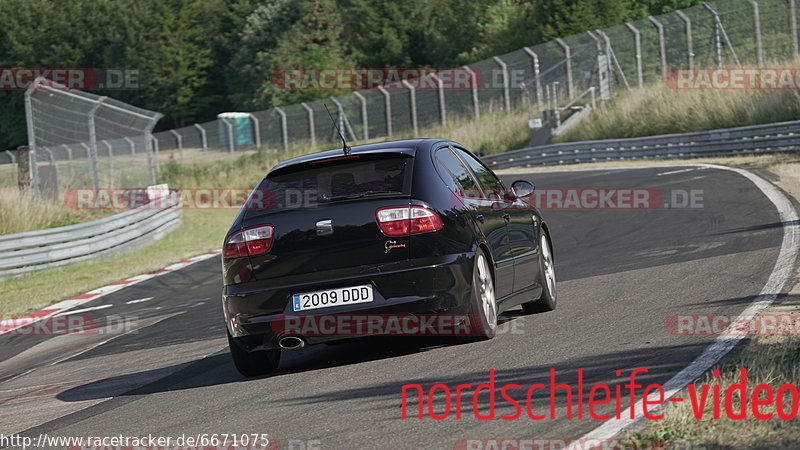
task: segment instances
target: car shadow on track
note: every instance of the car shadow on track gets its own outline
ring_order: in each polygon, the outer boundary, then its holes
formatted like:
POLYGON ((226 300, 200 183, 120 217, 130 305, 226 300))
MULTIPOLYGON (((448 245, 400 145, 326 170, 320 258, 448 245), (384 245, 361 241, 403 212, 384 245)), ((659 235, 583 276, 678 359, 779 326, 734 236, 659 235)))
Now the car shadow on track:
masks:
MULTIPOLYGON (((336 345, 318 345, 299 352, 284 352, 279 371, 267 377, 245 378, 237 372, 227 351, 222 351, 189 363, 116 376, 74 387, 58 394, 56 398, 67 403, 116 397, 143 396, 165 392, 180 391, 238 383, 265 382, 270 379, 326 369, 406 356, 429 351, 435 352, 462 346, 449 339, 368 337, 357 339, 336 345), (170 374, 151 382, 155 371, 170 374), (120 385, 131 388, 120 395, 120 385)), ((646 386, 650 383, 664 383, 669 377, 682 369, 706 348, 708 341, 704 339, 689 339, 682 344, 647 348, 613 351, 582 358, 560 359, 558 363, 520 366, 511 361, 513 368, 497 367, 497 383, 527 386, 550 383, 549 369, 556 366, 558 383, 576 384, 578 369, 584 369, 584 383, 605 383, 610 384, 627 382, 631 368, 643 367, 651 371, 646 374, 639 374, 636 381, 646 386), (615 370, 623 370, 621 377, 613 375, 615 370)), ((438 383, 453 387, 465 383, 475 386, 489 381, 489 366, 482 368, 478 370, 466 370, 443 377, 425 376, 401 380, 388 378, 386 382, 365 385, 354 389, 330 390, 311 390, 309 395, 280 399, 286 406, 340 401, 355 398, 371 398, 387 407, 397 407, 401 384, 418 384, 426 388, 438 383)), ((500 316, 506 323, 524 314, 517 311, 500 316)))
MULTIPOLYGON (((255 378, 244 377, 237 372, 227 351, 222 351, 195 361, 166 367, 161 367, 134 373, 119 375, 81 385, 59 393, 57 397, 60 401, 71 402, 108 398, 115 396, 145 395, 165 391, 191 389, 281 376, 399 357, 426 351, 434 351, 439 348, 457 346, 468 342, 445 337, 395 337, 365 337, 346 340, 337 343, 316 345, 300 351, 283 351, 281 363, 278 371, 268 376, 255 378), (166 374, 154 382, 148 382, 159 374, 166 374), (129 390, 121 394, 125 386, 130 386, 129 390)), ((504 313, 498 317, 499 330, 513 325, 514 320, 528 315, 519 310, 512 310, 504 313)))

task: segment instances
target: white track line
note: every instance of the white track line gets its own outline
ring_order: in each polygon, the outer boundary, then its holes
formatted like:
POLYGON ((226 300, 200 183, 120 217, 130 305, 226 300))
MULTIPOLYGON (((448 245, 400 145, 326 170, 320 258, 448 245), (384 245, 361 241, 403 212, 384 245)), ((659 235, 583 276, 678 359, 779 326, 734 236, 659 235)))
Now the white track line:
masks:
MULTIPOLYGON (((751 172, 742 169, 710 164, 694 164, 699 167, 731 171, 741 175, 755 184, 774 205, 778 211, 780 220, 785 224, 782 243, 775 266, 760 294, 753 301, 709 347, 691 363, 664 384, 665 401, 702 375, 717 363, 743 339, 748 336, 749 324, 757 314, 772 304, 792 275, 800 244, 800 225, 798 225, 798 215, 789 199, 777 187, 751 172)), ((571 450, 579 448, 595 448, 595 446, 588 447, 580 444, 589 439, 612 439, 636 421, 642 418, 643 400, 638 402, 635 408, 635 418, 610 419, 584 436, 567 448, 571 450)), ((657 401, 658 395, 654 392, 649 401, 657 401)))
MULTIPOLYGON (((221 250, 216 250, 211 252, 187 259, 150 273, 138 275, 88 292, 64 301, 49 306, 39 311, 17 319, 0 320, 0 335, 9 333, 17 329, 64 312, 93 300, 137 283, 179 270, 196 263, 221 254, 221 250)), ((79 311, 72 311, 71 314, 79 311)))
POLYGON ((659 173, 655 174, 658 176, 661 176, 675 174, 683 173, 702 169, 703 168, 695 167, 691 167, 693 168, 682 169, 659 173))
POLYGON ((75 310, 70 310, 62 312, 55 314, 56 317, 60 316, 76 314, 92 311, 105 309, 108 308, 113 307, 113 304, 106 304, 97 306, 75 310))
POLYGON ((131 304, 135 304, 144 302, 152 300, 155 297, 148 297, 146 298, 138 299, 136 300, 132 300, 125 303, 129 305, 131 304))

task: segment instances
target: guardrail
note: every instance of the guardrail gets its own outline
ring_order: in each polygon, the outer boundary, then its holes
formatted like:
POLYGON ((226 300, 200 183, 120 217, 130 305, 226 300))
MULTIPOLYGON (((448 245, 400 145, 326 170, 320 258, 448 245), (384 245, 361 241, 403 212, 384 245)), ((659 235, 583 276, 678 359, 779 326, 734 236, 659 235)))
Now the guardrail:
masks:
POLYGON ((0 236, 0 278, 63 265, 107 255, 131 251, 163 237, 179 225, 182 218, 182 211, 178 198, 172 198, 166 201, 160 200, 158 209, 153 207, 155 200, 147 205, 95 221, 68 226, 0 236))
POLYGON ((573 142, 526 148, 483 157, 484 162, 494 169, 583 163, 588 162, 634 159, 663 159, 779 153, 800 150, 800 121, 776 123, 680 134, 672 134, 632 138, 573 142))

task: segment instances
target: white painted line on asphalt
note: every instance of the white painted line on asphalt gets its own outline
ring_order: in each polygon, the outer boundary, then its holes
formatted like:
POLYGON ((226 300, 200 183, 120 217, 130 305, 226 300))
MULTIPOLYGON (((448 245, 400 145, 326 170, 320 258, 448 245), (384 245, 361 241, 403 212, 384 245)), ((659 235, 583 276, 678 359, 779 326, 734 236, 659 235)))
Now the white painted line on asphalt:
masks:
POLYGON ((138 299, 136 300, 132 300, 125 303, 129 305, 131 304, 135 304, 145 302, 153 299, 155 297, 148 297, 146 298, 138 299))
POLYGON ((694 168, 690 168, 684 169, 671 171, 659 173, 655 174, 658 176, 661 176, 689 172, 697 170, 701 170, 703 168, 697 167, 692 167, 694 168))
MULTIPOLYGON (((798 222, 798 215, 791 202, 777 187, 760 177, 746 170, 710 164, 696 164, 702 167, 736 172, 754 183, 778 210, 779 217, 783 224, 783 241, 774 267, 765 285, 758 296, 753 301, 709 347, 690 364, 674 376, 663 385, 665 392, 664 397, 665 401, 698 378, 715 365, 743 339, 748 336, 749 324, 757 314, 772 304, 792 276, 800 245, 800 226, 798 222)), ((568 447, 569 450, 580 448, 596 448, 596 446, 586 447, 576 443, 584 442, 588 439, 612 439, 627 427, 643 417, 643 399, 635 407, 635 418, 610 419, 584 436, 568 447)), ((650 403, 660 399, 655 391, 649 398, 650 403)))
POLYGON ((75 310, 66 311, 54 315, 57 317, 67 315, 77 314, 91 311, 100 310, 112 307, 114 304, 105 304, 97 306, 75 310))
POLYGON ((6 334, 28 325, 50 317, 106 295, 120 290, 128 286, 178 270, 220 254, 222 250, 217 250, 190 258, 156 271, 150 273, 138 275, 85 293, 49 306, 41 310, 23 317, 15 319, 0 320, 0 335, 6 334))

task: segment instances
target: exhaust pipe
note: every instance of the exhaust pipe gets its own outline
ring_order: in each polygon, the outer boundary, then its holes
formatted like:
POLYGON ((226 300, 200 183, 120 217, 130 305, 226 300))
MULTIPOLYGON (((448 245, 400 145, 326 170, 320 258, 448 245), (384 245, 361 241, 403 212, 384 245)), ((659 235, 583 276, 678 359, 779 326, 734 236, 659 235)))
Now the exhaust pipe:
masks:
POLYGON ((287 336, 279 339, 278 343, 281 348, 287 350, 298 350, 303 348, 306 346, 306 342, 302 339, 298 337, 292 336, 287 336))

